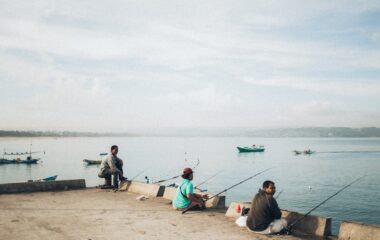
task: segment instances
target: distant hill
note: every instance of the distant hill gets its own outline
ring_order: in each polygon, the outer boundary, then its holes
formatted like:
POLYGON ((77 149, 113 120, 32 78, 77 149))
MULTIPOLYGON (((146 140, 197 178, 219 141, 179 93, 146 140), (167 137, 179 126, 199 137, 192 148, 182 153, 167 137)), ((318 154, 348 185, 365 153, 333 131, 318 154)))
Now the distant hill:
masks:
POLYGON ((269 137, 380 137, 380 128, 373 127, 359 128, 330 127, 311 127, 307 128, 287 128, 281 129, 261 130, 247 131, 245 136, 269 137))
POLYGON ((82 132, 75 132, 65 131, 61 132, 51 131, 10 131, 0 130, 0 137, 105 137, 109 136, 116 137, 122 137, 135 136, 137 135, 126 133, 104 133, 82 132))
POLYGON ((118 133, 105 133, 83 132, 75 132, 65 131, 61 132, 49 131, 10 131, 0 130, 0 137, 128 137, 145 136, 168 137, 316 137, 314 138, 323 137, 348 137, 352 138, 359 137, 380 137, 380 128, 373 127, 359 128, 331 127, 308 127, 306 128, 292 128, 270 129, 260 130, 238 129, 220 129, 216 130, 210 129, 188 129, 165 131, 164 130, 153 133, 151 132, 147 132, 139 134, 125 133, 122 132, 118 133))

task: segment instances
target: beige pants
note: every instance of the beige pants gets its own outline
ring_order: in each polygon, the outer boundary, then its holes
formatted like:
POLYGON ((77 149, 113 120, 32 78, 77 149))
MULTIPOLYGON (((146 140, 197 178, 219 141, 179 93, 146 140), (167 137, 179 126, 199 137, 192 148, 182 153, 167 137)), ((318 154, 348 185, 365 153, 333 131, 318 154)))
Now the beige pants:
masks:
POLYGON ((261 231, 253 231, 248 228, 246 228, 250 231, 261 234, 272 234, 280 232, 281 230, 287 226, 287 222, 286 220, 281 218, 282 219, 277 219, 270 223, 268 227, 265 230, 261 231))

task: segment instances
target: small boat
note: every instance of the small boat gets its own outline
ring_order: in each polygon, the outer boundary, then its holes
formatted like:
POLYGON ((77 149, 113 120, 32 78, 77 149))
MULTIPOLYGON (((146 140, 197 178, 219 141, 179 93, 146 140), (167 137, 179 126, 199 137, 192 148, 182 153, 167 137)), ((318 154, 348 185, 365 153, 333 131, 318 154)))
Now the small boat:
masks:
POLYGON ((42 179, 32 180, 28 180, 28 182, 44 182, 55 181, 57 179, 58 175, 52 175, 54 176, 50 176, 42 179))
POLYGON ((314 153, 317 151, 313 151, 309 149, 308 150, 300 151, 296 150, 292 151, 296 154, 294 155, 306 154, 304 155, 309 155, 314 153))
POLYGON ((30 152, 32 151, 26 152, 14 152, 16 153, 10 152, 5 152, 4 150, 3 157, 4 158, 0 158, 0 164, 35 164, 41 159, 39 158, 34 158, 32 157, 32 153, 38 153, 36 152, 30 152), (21 159, 20 155, 21 156, 25 156, 23 155, 28 155, 25 159, 21 159), (7 156, 13 156, 15 157, 8 158, 4 157, 7 156))
POLYGON ((89 165, 94 165, 101 164, 101 161, 103 160, 94 160, 84 159, 83 162, 87 163, 89 165))
POLYGON ((316 152, 309 149, 308 150, 304 150, 304 152, 302 153, 309 155, 314 153, 316 152))
POLYGON ((92 160, 88 159, 84 159, 83 162, 87 163, 89 165, 96 165, 101 164, 102 161, 104 157, 108 155, 108 153, 101 153, 99 154, 100 158, 101 159, 92 160))
POLYGON ((295 155, 299 155, 303 153, 302 151, 294 150, 293 153, 294 151, 295 155))
POLYGON ((255 146, 251 147, 238 147, 236 148, 240 151, 238 152, 264 152, 265 149, 264 146, 255 146))
POLYGON ((42 181, 55 181, 57 179, 58 175, 52 175, 54 176, 47 177, 42 179, 42 181))

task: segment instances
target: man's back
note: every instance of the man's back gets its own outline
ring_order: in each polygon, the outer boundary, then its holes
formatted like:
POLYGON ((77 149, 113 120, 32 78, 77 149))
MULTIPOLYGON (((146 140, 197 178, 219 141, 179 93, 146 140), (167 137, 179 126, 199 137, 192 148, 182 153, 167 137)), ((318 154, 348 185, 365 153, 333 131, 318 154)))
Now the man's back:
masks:
POLYGON ((105 172, 114 173, 119 171, 116 166, 116 162, 118 161, 118 157, 114 156, 111 154, 109 154, 106 158, 102 160, 100 168, 100 173, 102 173, 104 174, 105 172))
POLYGON ((255 196, 252 202, 251 207, 247 220, 247 227, 254 231, 264 231, 273 220, 281 218, 281 212, 276 201, 272 195, 266 193, 262 190, 259 191, 255 196))

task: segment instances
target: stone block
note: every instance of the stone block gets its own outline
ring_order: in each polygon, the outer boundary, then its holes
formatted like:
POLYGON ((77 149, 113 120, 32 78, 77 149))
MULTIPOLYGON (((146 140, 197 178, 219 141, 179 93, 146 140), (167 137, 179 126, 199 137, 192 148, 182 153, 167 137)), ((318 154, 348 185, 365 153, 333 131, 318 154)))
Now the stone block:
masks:
POLYGON ((348 221, 343 221, 340 226, 338 238, 340 240, 379 240, 380 238, 380 226, 367 224, 350 222, 348 221))
MULTIPOLYGON (((321 237, 331 235, 331 218, 320 217, 318 216, 309 215, 303 219, 296 224, 293 228, 294 232, 298 232, 301 234, 306 234, 321 237)), ((246 202, 232 202, 229 207, 226 213, 226 216, 229 217, 237 218, 241 216, 241 213, 236 210, 238 209, 243 209, 243 207, 250 208, 252 203, 246 202), (238 203, 241 207, 236 207, 238 203)), ((282 210, 282 218, 286 219, 289 225, 290 224, 295 221, 295 220, 304 216, 303 214, 286 210, 282 210)))
POLYGON ((28 182, 16 183, 0 184, 0 194, 11 193, 19 193, 32 192, 55 191, 68 190, 81 189, 86 188, 85 179, 76 179, 74 180, 62 180, 42 182, 28 182))
POLYGON ((151 184, 135 181, 127 181, 123 183, 122 183, 119 190, 123 191, 127 191, 146 195, 149 196, 158 197, 162 197, 164 193, 165 189, 165 187, 157 184, 151 184))
POLYGON ((176 194, 177 188, 173 187, 165 187, 165 192, 164 190, 163 198, 167 199, 168 200, 173 200, 176 194))

